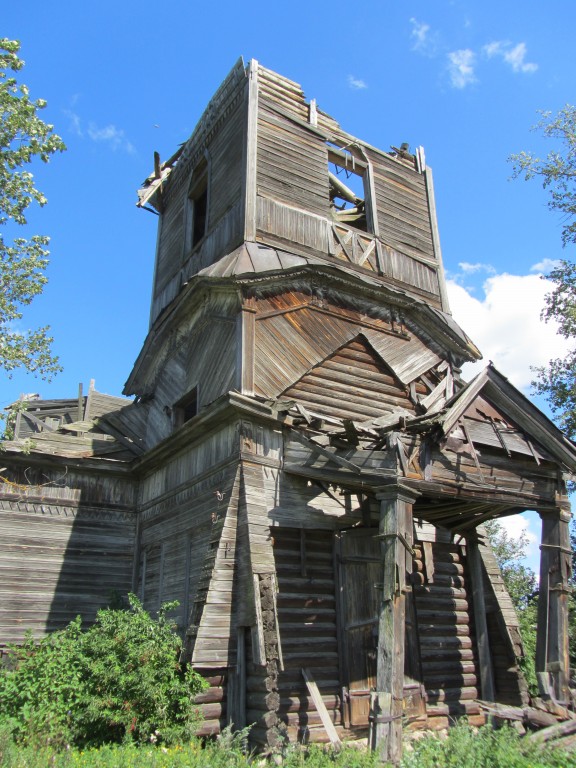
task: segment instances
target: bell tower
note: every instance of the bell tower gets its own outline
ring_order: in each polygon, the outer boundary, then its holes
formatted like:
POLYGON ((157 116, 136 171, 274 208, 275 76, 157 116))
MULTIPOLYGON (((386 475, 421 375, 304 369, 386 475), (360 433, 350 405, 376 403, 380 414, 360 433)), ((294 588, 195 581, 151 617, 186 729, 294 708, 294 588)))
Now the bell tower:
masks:
POLYGON ((313 101, 307 102, 299 85, 251 61, 246 67, 240 59, 215 94, 189 140, 165 164, 156 158, 155 169, 138 194, 140 206, 153 206, 160 215, 149 335, 124 392, 152 402, 149 420, 149 448, 189 415, 230 390, 266 398, 289 396, 327 416, 374 417, 388 413, 381 384, 391 376, 392 395, 414 410, 418 376, 434 367, 434 386, 443 381, 448 394, 462 361, 479 358, 479 352, 450 318, 437 227, 431 171, 420 147, 413 154, 406 144, 383 152, 348 134, 313 101), (356 383, 358 394, 327 372, 342 364, 352 370, 356 359, 371 372, 373 385, 356 383))

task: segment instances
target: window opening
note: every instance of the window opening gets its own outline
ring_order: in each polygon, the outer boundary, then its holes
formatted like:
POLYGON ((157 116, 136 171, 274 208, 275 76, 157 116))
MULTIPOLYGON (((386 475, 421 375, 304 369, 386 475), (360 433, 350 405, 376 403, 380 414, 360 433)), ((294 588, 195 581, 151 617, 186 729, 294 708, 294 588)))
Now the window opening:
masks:
POLYGON ((174 428, 178 428, 191 419, 198 413, 198 387, 196 386, 186 395, 173 406, 173 418, 174 428))
POLYGON ((207 192, 206 177, 204 177, 204 188, 193 200, 193 224, 192 247, 194 247, 204 236, 206 231, 207 209, 207 192))
POLYGON ((328 165, 330 206, 332 217, 340 223, 348 225, 367 232, 369 229, 366 205, 367 173, 367 163, 359 159, 346 149, 328 145, 328 165))
POLYGON ((188 194, 189 223, 187 229, 187 250, 193 249, 204 237, 207 229, 208 209, 208 168, 206 160, 202 160, 194 170, 190 184, 188 194))

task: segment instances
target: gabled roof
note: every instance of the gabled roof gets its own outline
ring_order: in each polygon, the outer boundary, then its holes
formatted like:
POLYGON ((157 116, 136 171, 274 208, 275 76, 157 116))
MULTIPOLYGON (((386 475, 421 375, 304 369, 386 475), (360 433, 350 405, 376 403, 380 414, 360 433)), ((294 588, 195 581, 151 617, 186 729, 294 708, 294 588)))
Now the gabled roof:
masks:
MULTIPOLYGON (((505 415, 525 434, 529 447, 531 440, 543 447, 549 454, 571 472, 576 472, 576 444, 565 436, 558 427, 490 363, 484 370, 462 388, 447 402, 442 410, 434 414, 416 418, 409 421, 406 427, 420 430, 433 427, 439 428, 444 436, 448 437, 475 402, 483 398, 505 415)), ((507 446, 505 434, 501 443, 505 449, 514 449, 512 440, 508 440, 507 446)))

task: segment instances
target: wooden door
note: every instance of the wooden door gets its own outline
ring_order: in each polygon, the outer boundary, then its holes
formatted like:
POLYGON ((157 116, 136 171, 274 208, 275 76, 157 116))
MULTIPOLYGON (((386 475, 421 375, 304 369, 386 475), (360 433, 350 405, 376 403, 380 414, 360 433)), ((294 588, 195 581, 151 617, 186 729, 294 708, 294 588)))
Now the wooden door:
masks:
MULTIPOLYGON (((367 727, 369 721, 371 691, 376 690, 378 626, 379 603, 381 596, 379 585, 382 579, 382 568, 380 544, 377 528, 358 528, 336 533, 338 606, 339 616, 340 655, 344 690, 344 710, 346 725, 367 727)), ((404 715, 414 718, 425 716, 425 711, 416 618, 411 588, 407 587, 406 592, 405 633, 404 715)))
POLYGON ((345 692, 345 720, 352 726, 367 726, 370 707, 370 693, 376 686, 377 643, 378 637, 378 605, 379 597, 377 585, 382 576, 380 544, 377 538, 378 528, 365 528, 337 532, 336 537, 337 565, 337 582, 339 593, 340 654, 345 692))

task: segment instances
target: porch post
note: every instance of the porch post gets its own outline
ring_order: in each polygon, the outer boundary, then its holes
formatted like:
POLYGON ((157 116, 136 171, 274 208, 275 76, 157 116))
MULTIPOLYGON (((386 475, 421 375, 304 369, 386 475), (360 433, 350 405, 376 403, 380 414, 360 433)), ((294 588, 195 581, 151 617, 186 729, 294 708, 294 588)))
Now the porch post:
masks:
POLYGON ((569 581, 571 572, 571 550, 569 533, 570 503, 564 496, 557 510, 550 512, 539 512, 542 522, 542 527, 536 658, 536 671, 541 695, 549 695, 562 702, 569 702, 568 598, 570 591, 569 581))
POLYGON ((472 594, 480 672, 480 687, 482 698, 488 701, 495 701, 495 688, 492 657, 490 647, 486 613, 483 579, 483 572, 482 559, 478 542, 478 533, 476 528, 467 535, 468 560, 472 584, 472 594))
POLYGON ((376 496, 380 503, 379 537, 381 542, 382 569, 381 599, 379 613, 377 662, 377 686, 373 733, 375 737, 374 748, 378 750, 381 761, 399 763, 402 751, 402 719, 403 701, 405 618, 405 594, 407 586, 407 576, 412 570, 413 519, 411 507, 420 493, 398 483, 380 489, 376 496))

